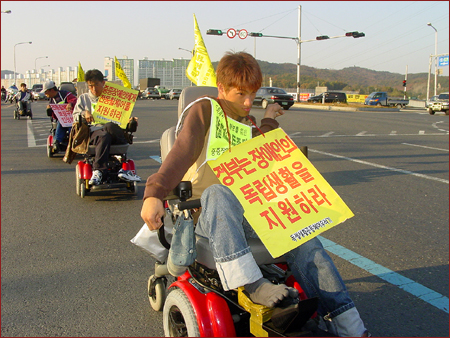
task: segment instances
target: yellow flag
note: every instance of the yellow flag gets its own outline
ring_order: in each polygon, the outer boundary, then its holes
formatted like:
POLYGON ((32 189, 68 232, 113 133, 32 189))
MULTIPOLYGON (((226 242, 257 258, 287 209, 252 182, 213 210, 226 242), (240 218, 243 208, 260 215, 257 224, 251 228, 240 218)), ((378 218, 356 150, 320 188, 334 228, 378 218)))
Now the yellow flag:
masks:
POLYGON ((194 54, 186 70, 186 76, 194 83, 198 86, 210 86, 217 87, 216 75, 200 32, 195 15, 194 13, 194 27, 195 41, 194 54))
POLYGON ((115 73, 118 78, 122 80, 124 87, 128 88, 132 88, 131 84, 128 79, 125 73, 121 67, 116 57, 115 58, 115 73))
POLYGON ((85 74, 83 69, 80 63, 80 61, 78 67, 77 82, 81 82, 85 81, 85 74))

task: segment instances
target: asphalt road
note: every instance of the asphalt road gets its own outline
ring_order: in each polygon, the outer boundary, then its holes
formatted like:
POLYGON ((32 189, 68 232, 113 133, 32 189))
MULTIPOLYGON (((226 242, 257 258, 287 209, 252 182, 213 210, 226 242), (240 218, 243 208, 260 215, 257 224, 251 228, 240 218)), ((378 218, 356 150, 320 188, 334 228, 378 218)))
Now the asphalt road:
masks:
MULTIPOLYGON (((50 125, 45 109, 46 101, 33 103, 34 120, 13 120, 13 106, 1 103, 1 212, 2 336, 135 336, 140 337, 163 336, 162 315, 151 310, 146 294, 147 279, 153 273, 154 259, 129 242, 144 223, 139 216, 145 179, 160 168, 152 156, 159 156, 159 138, 163 131, 176 123, 176 101, 137 101, 134 114, 139 117, 139 127, 127 156, 135 160, 138 174, 143 178, 137 196, 124 191, 114 190, 93 193, 82 199, 75 194, 75 165, 62 163, 61 157, 47 158, 45 144, 50 125)), ((449 328, 448 304, 449 282, 448 256, 449 252, 449 189, 449 118, 443 114, 429 115, 423 110, 392 112, 356 112, 303 110, 293 107, 279 120, 283 128, 299 146, 308 145, 310 160, 340 195, 354 213, 354 217, 323 234, 324 242, 339 244, 342 251, 331 254, 366 325, 374 336, 398 337, 403 336, 448 336, 449 328), (359 258, 350 260, 349 251, 359 258)), ((252 114, 261 119, 263 109, 253 108, 252 114)))

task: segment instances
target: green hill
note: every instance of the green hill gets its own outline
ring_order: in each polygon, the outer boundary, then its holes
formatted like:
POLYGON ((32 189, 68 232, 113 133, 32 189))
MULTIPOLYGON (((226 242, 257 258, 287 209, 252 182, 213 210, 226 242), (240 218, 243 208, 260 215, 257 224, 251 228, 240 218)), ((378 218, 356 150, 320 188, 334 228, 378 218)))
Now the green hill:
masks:
MULTIPOLYGON (((301 65, 300 81, 302 89, 313 89, 318 86, 325 86, 332 90, 355 91, 361 94, 368 94, 374 91, 386 91, 392 96, 403 96, 404 90, 402 83, 404 79, 404 74, 394 73, 383 71, 376 71, 359 67, 350 67, 339 70, 319 69, 301 65)), ((269 76, 272 80, 272 85, 277 87, 288 88, 296 88, 297 74, 297 68, 295 64, 288 63, 280 64, 257 60, 260 66, 265 80, 264 85, 269 85, 269 76)), ((426 94, 428 73, 417 73, 415 74, 408 74, 407 85, 407 96, 416 97, 426 99, 426 94)), ((438 92, 449 91, 449 76, 440 76, 438 79, 438 92)), ((431 75, 431 79, 430 88, 434 88, 434 75, 431 75)), ((217 62, 212 64, 216 68, 217 62)))

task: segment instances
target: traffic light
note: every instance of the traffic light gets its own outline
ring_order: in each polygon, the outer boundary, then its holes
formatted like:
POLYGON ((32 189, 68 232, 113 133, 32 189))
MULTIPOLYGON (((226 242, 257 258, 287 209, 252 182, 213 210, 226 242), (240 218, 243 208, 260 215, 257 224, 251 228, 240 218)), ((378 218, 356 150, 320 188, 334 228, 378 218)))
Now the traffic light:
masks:
POLYGON ((317 36, 316 39, 317 40, 324 40, 329 39, 329 36, 325 35, 321 36, 317 36))
POLYGON ((349 32, 345 33, 345 36, 351 36, 355 38, 364 37, 365 35, 364 33, 356 31, 352 32, 349 32))
POLYGON ((406 80, 403 80, 403 86, 406 87, 406 80))
POLYGON ((264 35, 262 33, 258 33, 253 32, 249 33, 249 36, 256 37, 261 37, 264 35))
POLYGON ((207 31, 207 35, 221 35, 219 36, 223 35, 223 34, 222 30, 214 29, 208 29, 207 31))

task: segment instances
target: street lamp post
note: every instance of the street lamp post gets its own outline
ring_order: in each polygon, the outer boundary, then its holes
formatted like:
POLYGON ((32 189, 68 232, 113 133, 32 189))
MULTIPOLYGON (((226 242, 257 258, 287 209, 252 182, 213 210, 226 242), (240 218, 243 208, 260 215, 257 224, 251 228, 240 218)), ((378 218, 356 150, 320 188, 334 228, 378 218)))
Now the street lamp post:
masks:
POLYGON ((180 48, 180 47, 177 49, 186 51, 190 53, 191 53, 192 57, 194 55, 194 51, 188 50, 189 49, 180 48))
POLYGON ((436 97, 437 93, 437 39, 438 39, 437 35, 438 33, 436 28, 435 28, 430 22, 426 24, 431 27, 435 30, 435 56, 434 54, 435 62, 435 68, 434 66, 435 74, 435 79, 434 94, 436 97))
POLYGON ((16 80, 16 65, 15 48, 16 46, 22 44, 32 44, 32 42, 20 42, 22 43, 18 43, 14 45, 14 85, 16 85, 17 87, 16 80))
POLYGON ((37 68, 36 63, 37 59, 46 58, 48 58, 48 56, 43 56, 41 57, 37 57, 35 60, 35 69, 37 72, 37 68))
MULTIPOLYGON (((179 47, 179 48, 177 49, 182 50, 189 52, 192 56, 193 58, 194 56, 194 50, 190 50, 179 47)), ((193 86, 193 82, 191 80, 191 86, 193 86)))
POLYGON ((11 14, 11 10, 8 10, 4 11, 0 11, 2 12, 0 13, 11 14))

